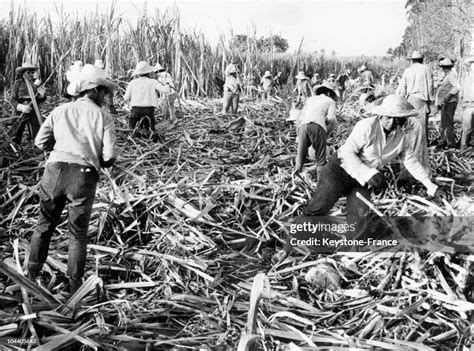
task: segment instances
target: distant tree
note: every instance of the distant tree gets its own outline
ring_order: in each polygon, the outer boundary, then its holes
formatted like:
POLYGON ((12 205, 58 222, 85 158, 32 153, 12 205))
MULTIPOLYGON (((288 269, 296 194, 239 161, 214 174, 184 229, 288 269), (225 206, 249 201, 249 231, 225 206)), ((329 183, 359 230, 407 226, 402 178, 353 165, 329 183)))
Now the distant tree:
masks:
MULTIPOLYGON (((252 38, 250 39, 255 43, 258 50, 260 51, 267 52, 271 51, 272 45, 275 52, 283 53, 287 51, 289 47, 288 40, 279 35, 274 35, 267 37, 262 37, 256 40, 252 38)), ((233 36, 230 43, 233 49, 240 51, 246 51, 248 44, 248 35, 238 34, 233 36)))

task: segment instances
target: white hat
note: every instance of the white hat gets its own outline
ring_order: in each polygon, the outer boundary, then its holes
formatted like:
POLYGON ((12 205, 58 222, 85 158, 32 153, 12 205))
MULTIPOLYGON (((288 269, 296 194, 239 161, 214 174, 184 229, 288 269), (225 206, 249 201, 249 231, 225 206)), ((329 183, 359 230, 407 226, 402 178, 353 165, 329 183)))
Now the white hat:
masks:
POLYGON ((82 61, 75 61, 74 63, 69 69, 66 73, 66 78, 68 82, 73 82, 71 81, 77 80, 81 78, 80 72, 82 71, 83 66, 82 61))
POLYGON ((234 64, 230 64, 227 69, 227 73, 230 74, 237 73, 238 71, 235 65, 234 64))
POLYGON ((439 63, 439 66, 442 67, 453 67, 454 65, 454 64, 451 59, 447 58, 442 59, 439 63))
POLYGON ((16 73, 19 74, 23 73, 25 71, 36 71, 39 67, 34 65, 30 63, 23 63, 22 66, 16 68, 16 73))
POLYGON ((74 78, 70 83, 67 89, 68 94, 72 96, 77 96, 82 92, 86 90, 92 89, 98 86, 102 86, 106 87, 110 89, 114 89, 117 85, 106 77, 104 70, 94 65, 86 64, 83 68, 81 72, 75 73, 74 78))
POLYGON ((149 65, 148 62, 144 61, 140 61, 136 66, 134 71, 132 74, 132 76, 148 74, 149 73, 155 72, 155 68, 149 65))
POLYGON ((161 64, 157 62, 155 66, 155 71, 159 72, 160 71, 164 71, 165 69, 161 64))
POLYGON ((377 105, 369 110, 368 112, 382 116, 395 117, 412 117, 418 115, 418 111, 409 103, 407 99, 399 95, 393 94, 386 96, 380 105, 377 105))
POLYGON ((271 77, 272 76, 270 71, 266 71, 263 77, 266 78, 267 77, 271 77))
POLYGON ((99 59, 95 61, 94 66, 104 69, 102 68, 105 68, 105 66, 102 60, 99 59))
POLYGON ((307 79, 306 74, 305 76, 304 71, 299 71, 297 75, 294 77, 297 79, 303 79, 301 80, 307 79))
POLYGON ((415 50, 409 58, 410 59, 423 59, 423 56, 420 51, 415 50))
POLYGON ((69 67, 69 71, 79 71, 80 73, 81 69, 82 71, 83 65, 82 61, 75 61, 73 65, 71 65, 70 69, 69 67))

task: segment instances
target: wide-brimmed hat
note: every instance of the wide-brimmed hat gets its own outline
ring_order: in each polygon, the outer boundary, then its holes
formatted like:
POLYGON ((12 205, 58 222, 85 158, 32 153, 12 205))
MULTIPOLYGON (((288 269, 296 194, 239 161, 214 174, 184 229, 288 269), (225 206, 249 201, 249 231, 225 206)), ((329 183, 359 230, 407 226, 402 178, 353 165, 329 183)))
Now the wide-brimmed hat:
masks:
POLYGON ((422 59, 424 58, 423 54, 419 51, 415 50, 410 57, 407 58, 410 59, 422 59))
POLYGON ((316 85, 318 86, 313 87, 313 91, 315 95, 317 95, 329 93, 333 99, 335 99, 340 96, 339 95, 337 91, 333 85, 327 82, 324 82, 320 85, 316 85))
POLYGON ((139 61, 134 70, 132 76, 141 75, 142 75, 154 72, 155 70, 155 68, 149 65, 148 62, 144 61, 139 61))
POLYGON ((441 67, 445 67, 447 68, 452 67, 454 66, 454 62, 450 59, 449 58, 445 58, 441 60, 438 65, 441 67))
POLYGON ((68 94, 72 96, 77 96, 82 92, 86 90, 92 89, 98 86, 103 86, 108 88, 112 90, 118 86, 114 82, 108 79, 104 70, 94 65, 86 64, 83 68, 81 72, 77 72, 74 76, 74 79, 70 83, 67 89, 68 94))
POLYGON ((155 67, 155 71, 157 72, 164 71, 165 69, 160 63, 156 63, 155 67))
POLYGON ((367 69, 367 67, 364 63, 363 65, 359 67, 358 71, 361 72, 366 69, 367 69))
POLYGON ((95 61, 94 66, 104 69, 102 68, 105 68, 105 66, 102 60, 99 59, 95 61))
POLYGON ((385 97, 385 98, 380 105, 374 106, 368 110, 368 112, 382 116, 395 117, 400 117, 398 118, 407 117, 412 117, 418 115, 418 111, 409 103, 407 99, 399 95, 392 94, 385 97))
POLYGON ((306 75, 305 75, 304 71, 299 71, 297 75, 294 77, 297 79, 303 79, 301 80, 307 79, 306 75))
POLYGON ((70 66, 69 71, 79 71, 80 73, 81 69, 82 71, 83 65, 82 61, 76 61, 73 63, 74 64, 70 66))
POLYGON ((36 71, 39 67, 34 65, 30 63, 23 63, 22 66, 16 68, 16 72, 17 74, 21 74, 25 71, 32 70, 36 71))
POLYGON ((266 71, 264 75, 263 76, 264 78, 269 77, 273 76, 272 75, 270 71, 266 71))

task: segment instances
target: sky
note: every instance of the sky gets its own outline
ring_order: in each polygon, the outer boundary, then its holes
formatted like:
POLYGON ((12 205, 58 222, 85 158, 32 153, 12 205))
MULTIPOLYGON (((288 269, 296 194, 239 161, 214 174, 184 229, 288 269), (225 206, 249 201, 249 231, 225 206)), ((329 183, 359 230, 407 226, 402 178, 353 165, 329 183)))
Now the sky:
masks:
MULTIPOLYGON (((302 50, 309 52, 324 50, 329 56, 334 51, 337 56, 381 56, 386 54, 388 48, 398 46, 408 23, 406 17, 405 0, 338 0, 334 1, 324 0, 291 0, 281 1, 259 0, 221 0, 217 1, 201 0, 147 0, 146 7, 148 12, 153 14, 156 8, 162 11, 171 10, 175 4, 179 10, 182 28, 189 30, 200 29, 211 44, 216 44, 220 33, 224 33, 228 39, 233 34, 253 34, 255 29, 257 37, 278 34, 287 39, 290 45, 289 52, 296 51, 303 37, 302 50)), ((145 0, 117 0, 115 8, 117 13, 134 21, 144 9, 145 0)), ((96 9, 103 10, 110 8, 111 0, 101 0, 99 5, 95 0, 63 1, 65 11, 83 11, 96 9)), ((27 0, 12 0, 15 5, 25 6, 40 15, 56 12, 54 4, 59 5, 61 1, 27 0)), ((9 9, 11 0, 0 0, 0 8, 9 9)), ((8 11, 2 10, 0 16, 6 16, 8 11)))

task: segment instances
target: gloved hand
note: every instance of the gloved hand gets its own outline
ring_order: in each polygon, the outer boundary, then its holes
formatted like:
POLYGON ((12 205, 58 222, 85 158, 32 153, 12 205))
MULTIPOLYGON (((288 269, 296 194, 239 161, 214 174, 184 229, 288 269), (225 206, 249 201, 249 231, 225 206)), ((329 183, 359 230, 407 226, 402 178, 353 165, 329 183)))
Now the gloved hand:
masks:
POLYGON ((24 104, 18 104, 17 107, 17 111, 24 113, 28 113, 31 112, 32 108, 28 105, 24 104))
POLYGON ((37 92, 42 98, 45 95, 46 91, 44 87, 38 87, 37 92))
POLYGON ((37 86, 40 86, 42 83, 43 82, 39 79, 36 79, 33 84, 37 86))
POLYGON ((377 173, 369 179, 367 183, 370 189, 372 189, 375 191, 381 191, 385 185, 385 181, 383 176, 381 173, 377 173))

